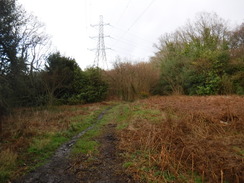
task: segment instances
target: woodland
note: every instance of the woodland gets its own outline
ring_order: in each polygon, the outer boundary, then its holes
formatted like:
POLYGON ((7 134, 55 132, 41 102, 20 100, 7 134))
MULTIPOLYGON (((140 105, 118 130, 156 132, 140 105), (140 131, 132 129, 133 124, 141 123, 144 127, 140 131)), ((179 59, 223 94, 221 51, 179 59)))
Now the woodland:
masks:
POLYGON ((163 34, 155 45, 158 50, 149 62, 131 62, 125 59, 119 58, 115 60, 113 69, 109 70, 105 70, 95 67, 88 68, 84 70, 80 68, 75 59, 63 56, 60 52, 52 53, 48 52, 50 39, 44 31, 44 25, 39 22, 36 17, 27 13, 24 9, 13 0, 9 1, 1 0, 0 39, 0 55, 1 59, 0 68, 0 101, 1 115, 3 115, 14 107, 85 103, 101 101, 109 97, 116 97, 128 101, 132 101, 138 98, 153 95, 168 95, 173 94, 196 95, 213 95, 244 94, 244 23, 232 29, 229 28, 228 22, 213 13, 202 13, 198 15, 194 21, 190 21, 172 33, 163 34))
MULTIPOLYGON (((106 70, 95 66, 81 69, 74 58, 65 56, 58 51, 51 52, 51 43, 50 38, 45 32, 45 26, 34 16, 28 13, 14 0, 0 0, 0 151, 0 182, 19 179, 23 175, 39 166, 57 150, 63 143, 71 141, 74 147, 70 147, 71 158, 68 172, 81 179, 87 176, 92 167, 101 173, 99 166, 103 164, 105 149, 99 152, 99 143, 112 144, 113 155, 107 163, 113 162, 114 167, 105 169, 109 171, 121 170, 122 174, 138 182, 243 182, 243 113, 244 75, 244 23, 234 27, 216 14, 206 12, 197 14, 195 18, 171 33, 163 33, 154 46, 158 49, 150 61, 138 62, 119 57, 114 61, 112 69, 106 70), (76 134, 86 132, 85 137, 76 137, 77 143, 72 139, 76 134), (122 156, 117 159, 116 151, 121 152, 122 156), (101 133, 105 139, 101 140, 101 133), (100 160, 100 164, 95 161, 100 160)), ((84 183, 98 177, 91 175, 84 183)), ((62 172, 65 167, 54 165, 62 172)), ((61 179, 64 173, 55 175, 61 179)), ((61 172, 55 170, 53 174, 61 172)))

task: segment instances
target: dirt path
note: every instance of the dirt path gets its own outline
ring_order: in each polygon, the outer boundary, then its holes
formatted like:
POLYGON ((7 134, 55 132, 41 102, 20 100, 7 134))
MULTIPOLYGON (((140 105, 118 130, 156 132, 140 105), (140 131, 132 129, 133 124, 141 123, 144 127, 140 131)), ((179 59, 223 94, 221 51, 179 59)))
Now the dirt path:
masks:
POLYGON ((116 125, 114 124, 109 124, 105 126, 104 127, 104 132, 102 136, 97 139, 101 146, 99 150, 99 154, 91 160, 89 162, 88 157, 84 157, 74 168, 74 171, 77 172, 77 177, 79 177, 81 182, 88 183, 134 183, 133 178, 125 174, 122 168, 122 160, 119 156, 119 154, 116 148, 116 147, 118 140, 115 133, 115 129, 116 125))
POLYGON ((91 183, 120 183, 133 182, 131 178, 123 173, 121 166, 121 161, 117 154, 116 149, 117 139, 115 133, 115 125, 113 124, 106 125, 102 136, 97 139, 101 144, 100 152, 98 156, 94 161, 90 161, 87 165, 86 157, 78 159, 75 163, 75 167, 73 162, 69 159, 69 155, 72 147, 81 136, 91 129, 101 120, 104 115, 110 108, 108 108, 101 113, 98 117, 97 121, 91 126, 74 137, 68 142, 62 145, 56 152, 54 156, 50 159, 48 163, 42 166, 31 172, 19 180, 13 182, 18 183, 78 183, 82 182, 91 183))

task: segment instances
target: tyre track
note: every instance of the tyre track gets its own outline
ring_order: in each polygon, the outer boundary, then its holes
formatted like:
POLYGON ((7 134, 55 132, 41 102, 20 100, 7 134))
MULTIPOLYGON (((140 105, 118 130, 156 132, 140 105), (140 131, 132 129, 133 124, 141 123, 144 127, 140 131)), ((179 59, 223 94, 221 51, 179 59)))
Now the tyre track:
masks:
POLYGON ((39 167, 33 171, 29 173, 19 180, 13 182, 18 183, 78 183, 79 181, 74 174, 73 174, 68 171, 66 171, 70 168, 69 161, 70 163, 69 157, 72 147, 77 141, 77 140, 90 130, 94 128, 99 122, 101 120, 108 110, 109 110, 114 106, 111 106, 106 109, 100 113, 97 119, 92 125, 75 136, 69 141, 65 143, 57 149, 55 153, 45 165, 39 167))

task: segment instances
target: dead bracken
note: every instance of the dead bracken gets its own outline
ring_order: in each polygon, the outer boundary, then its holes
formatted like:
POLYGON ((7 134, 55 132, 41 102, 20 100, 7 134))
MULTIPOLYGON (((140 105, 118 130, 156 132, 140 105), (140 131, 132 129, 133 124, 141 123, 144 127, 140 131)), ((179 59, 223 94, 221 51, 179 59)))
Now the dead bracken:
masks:
POLYGON ((161 122, 153 123, 153 119, 142 119, 138 117, 131 117, 130 126, 120 132, 121 143, 119 147, 136 157, 128 160, 134 162, 134 166, 129 166, 128 171, 133 171, 136 178, 146 177, 146 181, 171 182, 190 182, 198 180, 204 182, 244 182, 244 176, 243 152, 244 146, 244 98, 239 96, 221 96, 199 97, 173 96, 169 97, 154 97, 134 103, 130 107, 132 111, 138 104, 147 110, 158 110, 165 114, 161 122))

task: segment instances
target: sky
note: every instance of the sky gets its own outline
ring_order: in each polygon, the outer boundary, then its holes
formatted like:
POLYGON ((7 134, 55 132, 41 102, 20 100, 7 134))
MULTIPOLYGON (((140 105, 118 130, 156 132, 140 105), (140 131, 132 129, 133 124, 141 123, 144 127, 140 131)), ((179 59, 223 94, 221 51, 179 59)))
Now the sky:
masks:
POLYGON ((104 42, 106 49, 107 64, 101 58, 99 66, 105 68, 112 68, 112 64, 120 57, 122 60, 133 61, 148 61, 154 54, 157 50, 153 45, 157 43, 159 39, 163 34, 173 32, 178 28, 185 25, 188 20, 193 20, 197 13, 204 12, 217 13, 218 16, 230 22, 230 26, 240 25, 244 20, 244 0, 17 0, 27 12, 31 13, 37 17, 39 21, 45 24, 46 32, 51 38, 53 50, 58 51, 63 55, 69 57, 74 58, 81 68, 84 69, 94 64, 95 56, 97 47, 99 28, 99 16, 103 15, 104 42))

